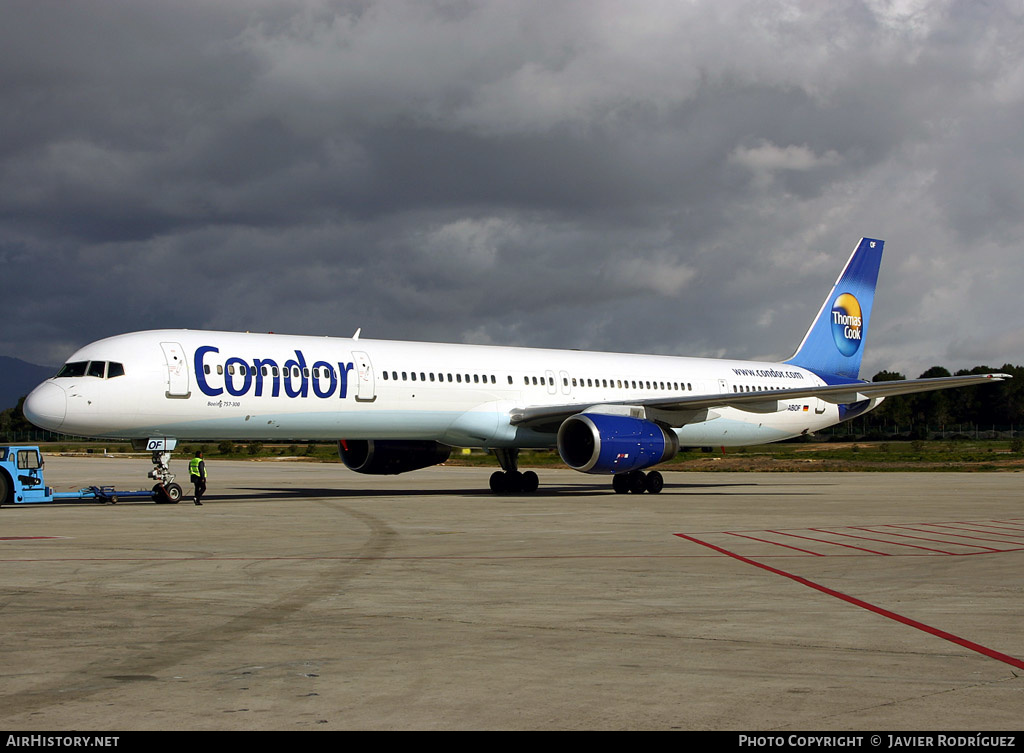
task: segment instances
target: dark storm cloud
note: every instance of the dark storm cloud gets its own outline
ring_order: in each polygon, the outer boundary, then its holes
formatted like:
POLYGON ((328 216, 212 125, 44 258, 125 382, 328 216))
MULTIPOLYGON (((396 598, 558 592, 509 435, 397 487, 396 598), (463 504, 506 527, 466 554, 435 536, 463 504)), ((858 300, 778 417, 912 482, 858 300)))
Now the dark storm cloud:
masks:
POLYGON ((774 358, 788 357, 860 235, 889 241, 865 370, 1021 361, 1024 329, 1008 301, 1019 297, 1024 24, 1016 4, 951 2, 725 3, 301 2, 97 2, 13 2, 0 35, 0 261, 8 328, 0 339, 0 352, 52 365, 86 341, 125 330, 170 326, 263 330, 423 339, 774 358))

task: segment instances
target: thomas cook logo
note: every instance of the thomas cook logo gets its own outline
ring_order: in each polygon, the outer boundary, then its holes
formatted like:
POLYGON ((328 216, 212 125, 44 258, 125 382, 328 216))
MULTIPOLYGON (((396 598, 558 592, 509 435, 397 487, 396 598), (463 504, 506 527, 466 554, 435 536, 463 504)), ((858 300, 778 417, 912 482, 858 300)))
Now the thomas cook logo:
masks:
POLYGON ((860 303, 852 294, 844 293, 836 298, 831 309, 832 320, 832 334, 838 350, 845 356, 851 356, 856 353, 862 343, 862 313, 860 303))

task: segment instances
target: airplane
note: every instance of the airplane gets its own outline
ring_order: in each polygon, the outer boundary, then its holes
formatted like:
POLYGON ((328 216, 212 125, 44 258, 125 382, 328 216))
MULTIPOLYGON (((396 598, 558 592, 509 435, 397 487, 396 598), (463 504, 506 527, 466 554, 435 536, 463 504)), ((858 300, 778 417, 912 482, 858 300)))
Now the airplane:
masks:
POLYGON ((768 362, 494 346, 361 339, 359 330, 350 338, 168 329, 121 334, 91 343, 75 352, 55 375, 30 392, 24 404, 25 417, 41 428, 86 437, 127 439, 154 452, 151 477, 168 486, 174 481, 167 464, 177 441, 240 440, 257 441, 336 440, 341 459, 350 470, 366 474, 398 474, 446 462, 453 447, 484 447, 494 453, 501 468, 491 475, 490 486, 495 493, 533 493, 539 485, 537 473, 518 469, 519 450, 556 447, 566 466, 583 473, 611 475, 616 493, 659 493, 665 485, 661 472, 649 469, 670 459, 684 446, 742 446, 774 442, 809 434, 868 412, 889 396, 985 383, 1011 378, 1003 373, 874 383, 860 380, 859 373, 884 241, 865 237, 858 244, 792 357, 782 362, 768 362))

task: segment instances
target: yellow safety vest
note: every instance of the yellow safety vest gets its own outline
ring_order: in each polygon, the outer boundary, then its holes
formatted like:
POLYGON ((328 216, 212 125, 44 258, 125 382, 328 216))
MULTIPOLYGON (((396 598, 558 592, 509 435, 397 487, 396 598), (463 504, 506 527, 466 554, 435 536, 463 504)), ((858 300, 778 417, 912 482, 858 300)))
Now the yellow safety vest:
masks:
MULTIPOLYGON (((191 476, 201 476, 200 471, 200 464, 203 460, 200 458, 193 458, 190 462, 189 468, 191 476)), ((205 477, 205 466, 204 471, 201 477, 205 477)))

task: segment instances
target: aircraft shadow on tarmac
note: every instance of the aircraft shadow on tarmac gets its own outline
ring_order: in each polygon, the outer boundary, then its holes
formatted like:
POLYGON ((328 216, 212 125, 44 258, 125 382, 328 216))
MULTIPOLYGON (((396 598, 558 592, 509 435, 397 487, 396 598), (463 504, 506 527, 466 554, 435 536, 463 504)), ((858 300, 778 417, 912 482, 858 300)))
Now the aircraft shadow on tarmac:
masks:
MULTIPOLYGON (((486 498, 496 502, 511 501, 525 501, 541 498, 562 498, 604 496, 620 497, 623 502, 653 500, 677 492, 697 492, 701 494, 731 496, 739 490, 746 494, 754 492, 761 496, 801 496, 818 494, 814 491, 780 491, 753 482, 735 483, 666 484, 661 495, 618 495, 605 483, 570 485, 549 485, 531 493, 496 494, 485 488, 400 489, 371 487, 360 489, 277 487, 252 487, 226 493, 206 494, 203 502, 230 502, 297 499, 332 499, 414 497, 432 498, 441 497, 486 498)), ((182 504, 190 502, 190 498, 183 498, 182 504)))
MULTIPOLYGON (((204 495, 204 503, 223 503, 301 499, 405 498, 415 497, 430 498, 442 497, 482 498, 496 502, 517 502, 548 498, 591 498, 597 496, 620 497, 623 503, 650 501, 660 498, 693 494, 709 496, 734 496, 741 493, 769 497, 813 496, 820 493, 816 488, 836 485, 826 482, 802 486, 808 491, 776 490, 771 486, 756 482, 688 483, 666 484, 660 495, 616 494, 606 482, 597 483, 585 483, 570 485, 546 485, 532 493, 495 494, 486 488, 403 489, 366 487, 362 489, 281 487, 251 487, 204 495)), ((152 501, 145 499, 121 499, 117 503, 81 502, 5 505, 3 509, 82 506, 100 507, 150 505, 152 501)), ((179 504, 192 507, 192 495, 186 492, 179 504)))

